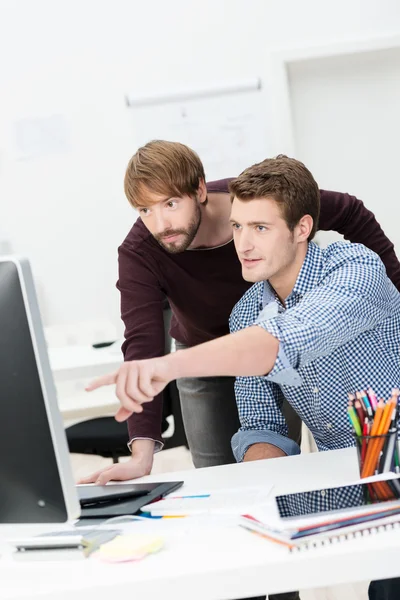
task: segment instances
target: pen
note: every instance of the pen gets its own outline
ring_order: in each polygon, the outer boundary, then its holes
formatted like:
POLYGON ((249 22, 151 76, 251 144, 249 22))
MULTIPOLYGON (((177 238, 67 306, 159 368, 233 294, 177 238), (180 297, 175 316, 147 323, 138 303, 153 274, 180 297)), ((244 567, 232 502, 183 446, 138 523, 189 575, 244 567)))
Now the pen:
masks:
POLYGON ((389 430, 387 441, 384 450, 384 458, 382 470, 381 472, 386 472, 391 471, 393 462, 395 448, 396 436, 396 428, 394 427, 389 430))
POLYGON ((394 454, 396 444, 397 430, 396 424, 397 416, 397 407, 393 401, 393 409, 388 431, 386 437, 383 454, 384 455, 381 469, 379 469, 379 472, 386 472, 391 470, 393 464, 394 454))
POLYGON ((376 475, 381 472, 381 466, 383 459, 383 451, 380 451, 377 463, 375 470, 375 475, 376 475))
POLYGON ((208 498, 212 495, 210 494, 201 494, 197 495, 192 495, 176 496, 172 496, 167 498, 168 500, 171 499, 183 499, 202 498, 208 498))
POLYGON ((395 471, 397 475, 400 471, 400 467, 398 449, 398 440, 396 440, 396 435, 395 438, 395 444, 394 459, 395 471))
MULTIPOLYGON (((400 466, 400 439, 397 439, 396 445, 397 451, 397 457, 399 468, 400 466)), ((400 471, 400 467, 399 469, 398 473, 400 471)))

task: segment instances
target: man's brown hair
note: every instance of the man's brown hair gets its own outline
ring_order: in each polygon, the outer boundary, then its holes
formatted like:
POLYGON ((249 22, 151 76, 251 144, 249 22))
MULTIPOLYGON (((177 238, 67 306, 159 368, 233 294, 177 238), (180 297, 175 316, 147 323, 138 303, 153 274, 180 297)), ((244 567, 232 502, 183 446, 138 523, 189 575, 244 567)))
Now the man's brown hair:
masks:
POLYGON ((244 201, 259 198, 271 198, 277 202, 290 231, 292 231, 303 216, 310 215, 313 219, 313 227, 308 240, 312 239, 317 231, 320 208, 320 192, 318 186, 311 173, 302 162, 279 154, 276 158, 267 159, 246 169, 240 176, 231 182, 229 188, 232 196, 244 201))
POLYGON ((180 197, 184 195, 195 197, 199 187, 200 179, 205 180, 204 168, 198 155, 187 146, 179 143, 160 140, 153 140, 137 150, 129 162, 126 172, 124 182, 125 193, 132 206, 149 206, 148 191, 168 197, 180 197))

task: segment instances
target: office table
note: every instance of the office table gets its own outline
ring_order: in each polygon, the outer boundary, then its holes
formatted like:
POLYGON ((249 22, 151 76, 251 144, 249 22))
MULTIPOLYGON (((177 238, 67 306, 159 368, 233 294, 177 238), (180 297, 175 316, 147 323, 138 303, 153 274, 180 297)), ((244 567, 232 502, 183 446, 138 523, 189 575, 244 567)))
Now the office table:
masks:
POLYGON ((59 407, 65 424, 67 426, 80 421, 101 416, 114 415, 119 406, 113 387, 105 387, 90 393, 84 392, 85 385, 96 377, 115 371, 123 361, 123 357, 119 343, 110 347, 95 349, 90 346, 68 346, 48 349, 50 363, 57 391, 59 407))
MULTIPOLYGON (((49 600, 127 599, 156 600, 163 598, 174 600, 230 600, 269 593, 273 593, 396 576, 400 576, 400 536, 397 530, 297 554, 248 532, 235 524, 211 517, 209 525, 191 525, 191 518, 179 519, 150 520, 130 526, 147 531, 158 532, 165 537, 165 548, 157 554, 150 556, 139 562, 113 565, 101 563, 94 556, 89 559, 17 561, 10 555, 5 555, 0 561, 1 599, 6 600, 26 600, 30 598, 49 600)), ((273 494, 277 494, 348 483, 357 479, 357 462, 354 448, 329 452, 319 453, 146 477, 142 480, 185 480, 183 491, 254 487, 257 482, 274 482, 273 494)))
POLYGON ((54 347, 48 349, 50 363, 54 376, 60 381, 84 377, 95 377, 104 374, 104 369, 114 370, 123 362, 123 356, 120 347, 111 346, 103 348, 94 348, 91 346, 77 346, 54 347))

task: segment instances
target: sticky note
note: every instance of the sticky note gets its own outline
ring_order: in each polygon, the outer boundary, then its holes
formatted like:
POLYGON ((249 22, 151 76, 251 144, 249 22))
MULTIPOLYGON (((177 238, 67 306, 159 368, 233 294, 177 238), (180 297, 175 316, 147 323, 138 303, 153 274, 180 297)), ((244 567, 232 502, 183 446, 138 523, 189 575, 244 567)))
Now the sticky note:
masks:
POLYGON ((128 535, 121 535, 117 536, 112 540, 102 545, 94 555, 101 560, 108 562, 123 562, 140 560, 149 554, 159 551, 164 546, 164 538, 138 534, 130 534, 128 535))

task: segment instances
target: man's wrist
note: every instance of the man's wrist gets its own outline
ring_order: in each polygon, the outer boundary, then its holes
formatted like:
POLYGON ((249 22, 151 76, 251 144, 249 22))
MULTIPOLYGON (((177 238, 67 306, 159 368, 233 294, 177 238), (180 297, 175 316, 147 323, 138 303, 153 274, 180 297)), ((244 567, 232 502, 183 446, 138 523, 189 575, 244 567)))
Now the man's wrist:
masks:
POLYGON ((182 357, 181 353, 186 351, 182 350, 178 350, 175 352, 171 353, 164 356, 163 359, 166 363, 168 371, 168 377, 169 381, 173 381, 180 378, 184 376, 182 372, 182 357))
POLYGON ((130 445, 131 453, 132 457, 136 458, 151 459, 151 463, 154 453, 155 441, 151 439, 134 439, 130 445))
POLYGON ((269 443, 256 443, 251 445, 247 450, 243 458, 243 462, 266 459, 282 457, 287 456, 285 452, 280 448, 269 443))

